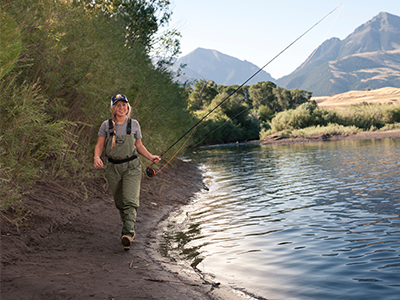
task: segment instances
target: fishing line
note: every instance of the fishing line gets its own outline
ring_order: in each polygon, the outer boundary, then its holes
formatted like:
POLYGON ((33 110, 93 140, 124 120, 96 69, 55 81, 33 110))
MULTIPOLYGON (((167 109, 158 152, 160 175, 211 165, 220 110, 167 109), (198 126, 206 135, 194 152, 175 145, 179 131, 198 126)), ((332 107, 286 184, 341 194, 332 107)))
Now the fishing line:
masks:
MULTIPOLYGON (((250 106, 243 110, 233 117, 229 119, 211 132, 200 141, 194 145, 187 149, 188 150, 194 148, 200 144, 215 132, 225 125, 230 121, 236 118, 243 113, 248 110, 254 107, 252 104, 251 106, 250 106)), ((290 77, 285 80, 283 84, 287 82, 290 78, 304 67, 311 59, 322 44, 322 42, 319 45, 310 56, 294 73, 290 75, 290 77)), ((326 37, 332 28, 337 19, 340 14, 343 7, 343 4, 339 5, 338 7, 342 6, 341 7, 341 8, 325 35, 322 41, 326 41, 326 37)), ((204 89, 204 84, 203 87, 204 89)))
POLYGON ((215 129, 206 136, 200 141, 194 145, 187 149, 189 150, 196 147, 215 132, 219 130, 219 129, 225 125, 230 121, 234 119, 243 113, 250 109, 254 107, 255 106, 251 105, 237 114, 233 117, 229 119, 221 125, 215 129))
POLYGON ((330 27, 323 38, 321 43, 319 45, 313 52, 308 59, 285 80, 282 84, 283 85, 306 65, 311 59, 326 39, 326 37, 332 28, 337 19, 341 12, 343 8, 343 3, 336 8, 336 9, 341 6, 341 8, 336 17, 332 23, 330 27))
MULTIPOLYGON (((179 138, 166 150, 159 156, 161 157, 165 154, 170 150, 189 133, 191 132, 189 137, 180 148, 173 156, 174 158, 180 151, 188 141, 200 124, 203 123, 206 118, 211 114, 219 107, 228 100, 235 94, 247 83, 256 76, 266 67, 294 44, 315 27, 330 15, 341 6, 344 4, 341 4, 331 11, 322 18, 308 29, 292 42, 276 55, 262 67, 251 76, 245 81, 235 90, 227 97, 218 104, 204 116, 194 125, 188 130, 179 138)), ((161 169, 156 172, 152 167, 154 163, 151 163, 146 169, 146 174, 150 177, 154 176, 169 163, 173 159, 170 159, 161 169)))

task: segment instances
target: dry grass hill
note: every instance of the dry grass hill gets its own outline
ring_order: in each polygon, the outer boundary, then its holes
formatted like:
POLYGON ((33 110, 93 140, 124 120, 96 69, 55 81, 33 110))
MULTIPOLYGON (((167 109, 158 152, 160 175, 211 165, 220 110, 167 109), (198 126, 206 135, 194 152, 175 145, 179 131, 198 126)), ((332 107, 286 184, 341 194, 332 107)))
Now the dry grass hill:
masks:
POLYGON ((360 104, 364 102, 371 104, 384 104, 389 103, 396 104, 400 104, 400 88, 386 87, 378 89, 367 91, 351 91, 329 97, 330 96, 312 97, 312 100, 316 101, 319 107, 326 108, 345 108, 351 105, 355 105, 360 104))

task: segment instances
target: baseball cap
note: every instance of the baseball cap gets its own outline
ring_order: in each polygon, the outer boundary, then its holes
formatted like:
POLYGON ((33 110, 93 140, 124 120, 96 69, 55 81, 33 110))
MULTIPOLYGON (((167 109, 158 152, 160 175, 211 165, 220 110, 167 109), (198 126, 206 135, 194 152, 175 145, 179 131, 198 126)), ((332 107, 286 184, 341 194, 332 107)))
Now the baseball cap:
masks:
POLYGON ((114 95, 111 99, 111 106, 113 106, 117 101, 121 101, 121 100, 126 102, 127 104, 128 102, 128 100, 126 96, 122 94, 118 94, 114 95))

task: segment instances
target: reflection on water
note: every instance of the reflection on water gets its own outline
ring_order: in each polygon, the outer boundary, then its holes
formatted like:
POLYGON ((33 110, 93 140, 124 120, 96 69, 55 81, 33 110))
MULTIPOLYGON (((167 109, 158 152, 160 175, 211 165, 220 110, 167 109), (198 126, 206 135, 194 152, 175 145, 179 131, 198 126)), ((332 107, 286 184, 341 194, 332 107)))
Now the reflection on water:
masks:
POLYGON ((208 190, 200 193, 193 202, 171 218, 165 230, 160 250, 164 256, 178 260, 184 259, 204 272, 214 274, 215 280, 269 299, 400 299, 400 140, 386 139, 382 140, 340 141, 333 142, 270 146, 250 145, 198 148, 191 156, 193 162, 201 164, 205 173, 208 190))

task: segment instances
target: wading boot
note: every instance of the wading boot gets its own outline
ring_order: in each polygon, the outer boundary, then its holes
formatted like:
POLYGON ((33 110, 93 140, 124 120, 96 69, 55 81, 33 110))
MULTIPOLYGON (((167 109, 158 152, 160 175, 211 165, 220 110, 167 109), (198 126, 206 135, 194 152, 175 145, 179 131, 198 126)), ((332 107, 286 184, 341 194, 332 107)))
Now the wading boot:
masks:
POLYGON ((122 244, 125 251, 129 250, 131 246, 131 245, 134 241, 135 237, 135 232, 133 237, 131 237, 127 235, 123 235, 121 238, 121 244, 122 244))

